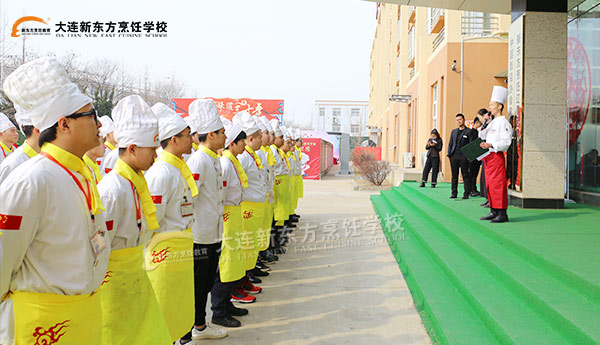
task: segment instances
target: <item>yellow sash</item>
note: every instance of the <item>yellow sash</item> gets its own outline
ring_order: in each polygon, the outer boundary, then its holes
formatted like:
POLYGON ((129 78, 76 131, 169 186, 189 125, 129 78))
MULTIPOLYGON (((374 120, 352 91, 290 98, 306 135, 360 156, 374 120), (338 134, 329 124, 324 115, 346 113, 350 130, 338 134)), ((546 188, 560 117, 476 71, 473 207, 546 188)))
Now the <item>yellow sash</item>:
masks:
POLYGON ((290 164, 285 153, 279 148, 278 148, 274 145, 273 145, 277 150, 282 160, 283 161, 285 162, 288 168, 289 170, 290 168, 290 164))
POLYGON ((245 251, 246 259, 246 270, 250 270, 254 268, 258 257, 259 247, 264 246, 264 239, 265 231, 263 228, 264 224, 265 210, 266 212, 265 202, 260 203, 245 201, 241 202, 243 236, 241 243, 245 251))
POLYGON ((178 169, 186 181, 187 184, 191 191, 192 197, 196 197, 198 193, 198 189, 192 174, 188 166, 185 161, 165 150, 163 150, 160 155, 160 159, 178 169))
POLYGON ((106 147, 108 147, 111 151, 117 148, 113 145, 107 140, 108 141, 104 141, 106 142, 104 143, 106 147))
POLYGON ((197 151, 199 148, 199 147, 196 143, 192 143, 192 145, 193 149, 197 151))
POLYGON ((203 145, 201 145, 197 147, 211 157, 215 159, 218 159, 218 157, 217 153, 216 153, 207 147, 203 145))
POLYGON ((273 166, 276 164, 276 160, 271 149, 269 147, 265 146, 261 146, 261 150, 265 152, 267 156, 267 162, 269 166, 273 166))
POLYGON ((120 175, 131 182, 135 187, 140 198, 144 215, 149 229, 154 230, 160 228, 156 216, 156 208, 148 188, 147 183, 142 172, 136 173, 129 165, 119 158, 115 164, 114 169, 120 175))
POLYGON ((245 276, 246 270, 245 252, 241 245, 243 234, 242 215, 241 206, 225 205, 223 214, 224 226, 221 253, 219 261, 219 271, 221 282, 230 282, 238 280, 245 276))
POLYGON ((287 156, 291 158, 292 160, 296 161, 296 159, 292 152, 293 151, 288 151, 287 154, 287 156))
POLYGON ((260 158, 250 146, 246 145, 245 148, 253 157, 260 171, 261 170, 263 169, 263 165, 261 160, 260 158))
POLYGON ((227 158, 232 162, 235 167, 242 186, 243 188, 247 188, 248 186, 248 178, 237 158, 228 150, 224 150, 223 152, 223 156, 227 158))
POLYGON ((21 146, 24 153, 30 158, 31 158, 35 157, 38 153, 26 142, 24 142, 22 146, 21 146))
POLYGON ((50 155, 58 162, 66 168, 77 172, 83 176, 87 180, 90 185, 91 196, 92 212, 95 216, 101 211, 106 211, 102 203, 98 192, 96 183, 91 171, 86 166, 83 160, 69 152, 51 143, 47 143, 43 145, 42 151, 50 155))
POLYGON ((302 151, 296 146, 295 149, 296 147, 296 151, 298 151, 300 161, 302 161, 303 155, 302 151))
POLYGON ((188 332, 194 321, 195 314, 194 301, 193 249, 193 238, 191 229, 183 231, 174 231, 163 233, 155 233, 144 249, 144 266, 159 305, 170 332, 172 341, 175 341, 188 332))
POLYGON ((143 258, 142 245, 137 247, 121 249, 111 252, 109 264, 105 279, 100 290, 102 305, 102 324, 103 328, 102 335, 103 344, 110 345, 149 344, 172 345, 170 333, 155 296, 151 283, 143 268, 143 258))
POLYGON ((10 294, 14 307, 14 331, 15 345, 40 345, 44 344, 75 345, 82 344, 83 339, 85 344, 102 345, 102 314, 99 293, 80 295, 61 295, 46 293, 37 293, 21 291, 15 291, 10 294))
POLYGON ((3 142, 0 142, 0 146, 4 152, 6 156, 7 155, 9 154, 12 153, 12 148, 7 147, 3 142))
POLYGON ((84 155, 83 158, 83 160, 90 169, 92 169, 93 172, 95 177, 95 182, 98 183, 101 181, 101 175, 99 167, 97 163, 92 160, 86 155, 84 155))

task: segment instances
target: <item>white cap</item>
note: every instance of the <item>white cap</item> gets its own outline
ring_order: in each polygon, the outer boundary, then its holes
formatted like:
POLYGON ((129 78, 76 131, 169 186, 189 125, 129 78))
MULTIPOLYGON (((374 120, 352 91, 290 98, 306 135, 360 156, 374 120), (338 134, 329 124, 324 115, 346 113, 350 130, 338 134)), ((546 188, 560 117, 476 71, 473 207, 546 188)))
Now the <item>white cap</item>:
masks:
POLYGON ((248 137, 260 130, 259 126, 257 125, 256 121, 252 115, 246 111, 241 111, 236 114, 233 118, 233 123, 240 128, 245 132, 248 137))
POLYGON ((262 122, 268 132, 272 133, 274 132, 272 127, 270 123, 269 122, 268 118, 265 116, 260 116, 258 119, 260 120, 256 122, 262 122))
POLYGON ((267 127, 266 126, 262 120, 257 116, 255 116, 253 117, 258 127, 263 133, 268 131, 267 127))
POLYGON ((196 127, 192 118, 188 115, 189 116, 183 117, 183 119, 187 124, 190 127, 191 131, 192 134, 197 132, 197 131, 196 127))
POLYGON ((162 140, 168 139, 180 133, 188 127, 188 124, 182 119, 180 115, 176 113, 173 109, 163 103, 158 102, 151 108, 154 113, 158 119, 159 131, 159 141, 164 141, 162 140))
POLYGON ((297 140, 298 140, 300 136, 300 132, 299 129, 295 128, 292 128, 292 139, 297 140))
POLYGON ((279 123, 279 120, 277 119, 271 119, 269 122, 273 130, 274 134, 275 137, 279 137, 284 135, 279 123))
POLYGON ((225 130, 226 139, 225 144, 225 149, 227 149, 231 143, 235 140, 242 131, 242 129, 234 124, 230 120, 223 117, 219 117, 222 121, 223 127, 225 130))
POLYGON ((10 120, 4 113, 0 113, 0 133, 1 133, 11 128, 16 128, 12 122, 10 120))
POLYGON ((99 120, 102 125, 100 128, 100 136, 105 138, 107 134, 114 132, 114 128, 115 128, 113 120, 110 117, 106 115, 101 117, 100 116, 99 120))
POLYGON ((493 101, 505 105, 508 95, 508 90, 505 88, 501 86, 494 86, 493 88, 492 95, 490 101, 491 102, 493 101))
POLYGON ((190 120, 199 134, 205 134, 219 130, 224 127, 219 117, 218 110, 215 103, 212 99, 197 99, 190 104, 188 113, 191 118, 190 120))
POLYGON ((16 111, 15 115, 15 119, 17 123, 22 131, 24 126, 33 126, 33 123, 30 118, 26 111, 16 104, 14 104, 15 109, 16 111))
POLYGON ((290 135, 288 131, 287 127, 286 127, 283 125, 280 126, 280 127, 284 137, 284 140, 286 140, 290 139, 290 135))
POLYGON ((129 145, 133 144, 142 147, 159 147, 158 120, 149 105, 138 95, 131 95, 120 100, 112 110, 112 117, 115 125, 114 136, 120 148, 125 148, 129 145))
POLYGON ((34 127, 42 131, 51 127, 58 122, 59 118, 70 115, 88 104, 93 102, 91 98, 83 94, 79 89, 68 77, 65 70, 54 58, 45 57, 34 60, 23 65, 18 68, 5 79, 3 86, 4 92, 13 103, 18 105, 28 113, 34 127))

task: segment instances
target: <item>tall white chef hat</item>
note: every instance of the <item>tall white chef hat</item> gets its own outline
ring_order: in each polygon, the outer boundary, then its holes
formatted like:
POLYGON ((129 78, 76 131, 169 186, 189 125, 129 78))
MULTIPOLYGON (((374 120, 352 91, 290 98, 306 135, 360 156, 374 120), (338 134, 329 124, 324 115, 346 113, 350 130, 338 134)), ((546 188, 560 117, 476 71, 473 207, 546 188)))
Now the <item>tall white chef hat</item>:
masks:
POLYGON ((102 125, 100 129, 100 136, 105 138, 107 134, 114 132, 114 123, 112 119, 108 116, 106 115, 99 118, 99 120, 102 125))
POLYGON ((222 120, 223 127, 225 130, 226 139, 225 144, 225 149, 228 149, 229 145, 236 139, 243 130, 228 119, 221 117, 221 122, 222 120))
POLYGON ((150 106, 138 95, 131 95, 120 100, 112 110, 112 117, 115 125, 114 136, 120 148, 125 148, 132 144, 142 147, 159 147, 158 120, 150 106))
POLYGON ((30 118, 26 111, 16 104, 14 104, 14 106, 16 110, 15 116, 15 120, 16 120, 18 125, 23 132, 23 126, 33 126, 33 123, 30 118))
POLYGON ((182 119, 180 115, 175 112, 172 108, 163 103, 158 102, 151 108, 154 113, 158 118, 159 134, 159 141, 164 141, 162 140, 168 139, 180 133, 188 127, 188 124, 182 119))
POLYGON ((267 131, 272 133, 274 132, 273 129, 266 116, 260 116, 259 118, 260 122, 262 122, 266 128, 267 131))
POLYGON ((192 122, 199 135, 217 131, 224 127, 219 117, 218 110, 215 103, 212 99, 197 99, 190 104, 188 112, 192 122))
POLYGON ((280 125, 280 128, 283 134, 284 140, 286 140, 290 139, 290 135, 288 130, 286 126, 282 125, 280 125))
POLYGON ((508 92, 507 88, 500 86, 494 86, 493 89, 490 101, 491 102, 493 101, 505 105, 508 96, 508 92))
POLYGON ((11 128, 16 128, 12 122, 10 120, 4 113, 0 113, 0 133, 1 133, 11 128))
POLYGON ((55 59, 48 57, 43 57, 24 64, 18 68, 5 79, 3 86, 4 91, 11 101, 19 106, 27 112, 35 128, 42 131, 51 127, 58 122, 60 117, 71 115, 83 107, 93 102, 91 98, 83 94, 76 85, 69 78, 65 70, 55 59))
POLYGON ((193 120, 191 116, 187 115, 189 116, 183 117, 183 119, 187 124, 190 127, 191 131, 192 134, 197 132, 198 131, 196 127, 196 125, 193 120))
POLYGON ((279 137, 284 135, 284 134, 280 126, 279 121, 278 119, 271 119, 269 122, 273 130, 274 134, 275 137, 279 137))
POLYGON ((259 128, 253 116, 246 111, 241 111, 236 114, 233 118, 233 123, 240 128, 245 132, 248 137, 259 131, 259 128))
POLYGON ((267 127, 266 126, 262 120, 257 116, 253 116, 254 120, 255 120, 256 124, 260 130, 264 133, 268 131, 267 127))

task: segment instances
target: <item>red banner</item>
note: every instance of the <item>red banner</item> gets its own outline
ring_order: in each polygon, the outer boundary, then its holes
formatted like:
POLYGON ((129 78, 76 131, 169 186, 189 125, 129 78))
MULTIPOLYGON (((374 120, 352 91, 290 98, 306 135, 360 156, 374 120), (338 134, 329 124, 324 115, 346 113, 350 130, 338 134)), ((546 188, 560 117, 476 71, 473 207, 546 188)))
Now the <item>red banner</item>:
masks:
MULTIPOLYGON (((213 99, 217 106, 220 116, 230 119, 237 113, 241 111, 247 111, 252 115, 263 115, 270 119, 276 118, 276 115, 283 115, 284 101, 282 100, 257 100, 246 98, 241 98, 237 99, 231 98, 218 98, 206 97, 209 99, 213 99)), ((172 100, 171 107, 183 117, 187 116, 190 103, 191 103, 197 98, 174 98, 172 100)))
POLYGON ((321 139, 317 138, 303 138, 302 149, 303 155, 308 156, 308 160, 303 158, 303 178, 313 180, 319 180, 321 172, 321 139))

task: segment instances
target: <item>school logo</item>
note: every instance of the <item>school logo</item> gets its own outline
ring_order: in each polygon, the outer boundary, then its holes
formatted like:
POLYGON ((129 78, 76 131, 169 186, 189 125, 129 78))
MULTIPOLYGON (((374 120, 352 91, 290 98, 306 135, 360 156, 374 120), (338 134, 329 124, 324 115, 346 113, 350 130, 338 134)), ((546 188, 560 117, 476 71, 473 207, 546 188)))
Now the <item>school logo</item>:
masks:
POLYGON ((109 270, 109 271, 106 272, 104 279, 101 285, 101 286, 110 281, 110 278, 112 278, 112 274, 115 272, 109 270))
POLYGON ((226 212, 223 214, 223 218, 224 222, 227 222, 229 220, 230 216, 230 212, 226 212))
POLYGON ((245 219, 249 219, 253 217, 253 212, 245 211, 243 213, 243 218, 245 219))
POLYGON ((27 35, 32 34, 30 35, 50 34, 50 28, 41 27, 33 28, 27 28, 19 31, 19 27, 22 23, 32 21, 41 23, 47 26, 49 24, 41 18, 34 16, 24 16, 15 21, 12 27, 11 37, 20 37, 22 33, 27 35))
POLYGON ((156 264, 162 262, 168 258, 169 251, 170 247, 167 247, 159 251, 152 251, 152 263, 156 264))
POLYGON ((32 335, 35 337, 36 341, 33 345, 46 345, 57 344, 61 337, 66 334, 65 328, 69 326, 68 323, 71 320, 66 320, 57 324, 44 331, 43 327, 37 327, 32 335))

